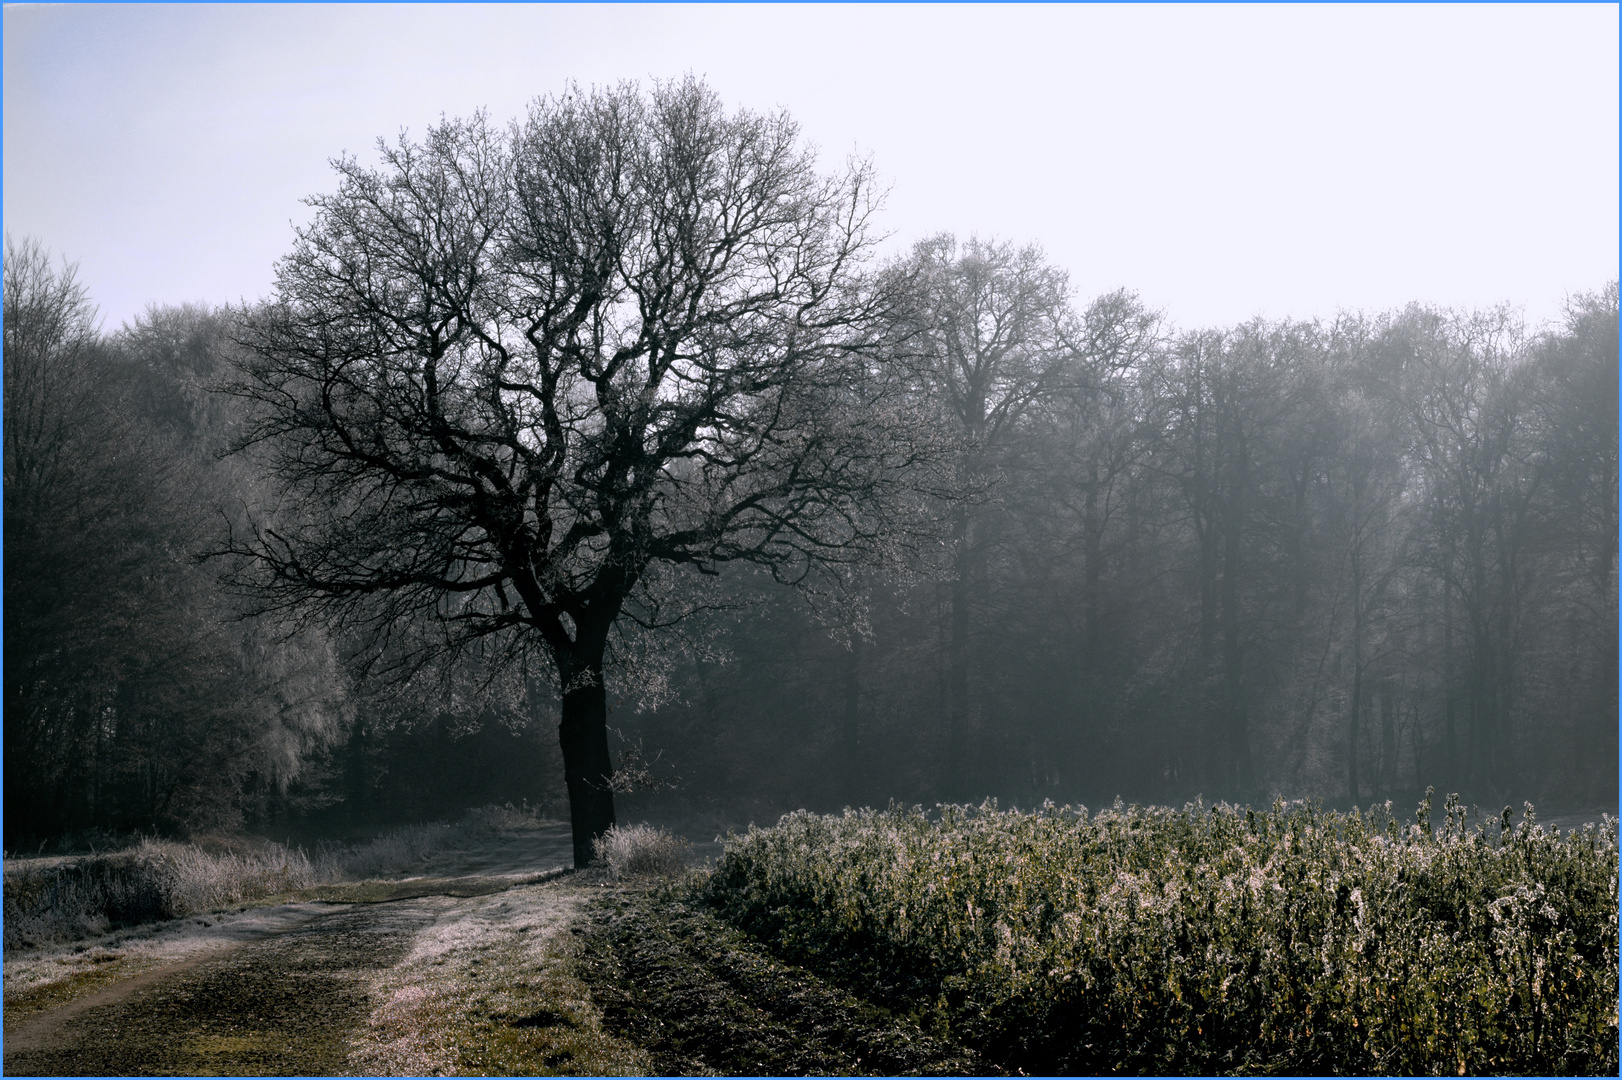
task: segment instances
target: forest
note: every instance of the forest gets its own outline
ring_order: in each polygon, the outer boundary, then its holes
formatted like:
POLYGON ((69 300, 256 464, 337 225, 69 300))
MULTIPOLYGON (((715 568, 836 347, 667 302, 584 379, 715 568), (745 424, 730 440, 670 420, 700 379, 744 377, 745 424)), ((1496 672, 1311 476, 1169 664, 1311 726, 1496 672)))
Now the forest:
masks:
POLYGON ((1082 298, 1035 243, 942 232, 897 255, 878 251, 882 218, 865 165, 824 176, 785 116, 728 112, 691 80, 634 100, 625 91, 540 103, 513 129, 449 120, 420 143, 381 144, 377 167, 342 158, 264 301, 220 308, 157 302, 118 329, 104 328, 72 265, 44 239, 7 237, 4 270, 4 833, 8 852, 87 835, 245 830, 277 836, 343 836, 507 802, 577 819, 576 849, 619 815, 728 826, 792 811, 1000 800, 1004 805, 1316 801, 1336 807, 1416 803, 1428 786, 1489 808, 1530 799, 1542 808, 1614 806, 1617 798, 1618 283, 1570 297, 1561 324, 1528 327, 1512 305, 1468 312, 1427 306, 1192 329, 1128 289, 1082 298))

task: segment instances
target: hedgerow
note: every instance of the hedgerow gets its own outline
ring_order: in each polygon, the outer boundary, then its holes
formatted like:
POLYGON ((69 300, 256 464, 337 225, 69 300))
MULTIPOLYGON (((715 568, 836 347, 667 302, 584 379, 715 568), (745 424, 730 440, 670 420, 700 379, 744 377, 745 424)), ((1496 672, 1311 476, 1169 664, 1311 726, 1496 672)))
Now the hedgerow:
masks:
POLYGON ((1412 825, 1385 809, 1343 814, 1279 802, 1266 812, 1230 807, 1076 809, 1045 806, 1039 813, 958 807, 847 811, 843 816, 787 815, 774 827, 731 839, 705 889, 720 913, 785 956, 845 980, 1015 1067, 1046 1073, 1131 1073, 1616 1074, 1618 1062, 1618 833, 1613 818, 1564 837, 1535 823, 1531 807, 1512 829, 1510 812, 1482 823, 1449 798, 1442 823, 1433 829, 1429 795, 1412 825))

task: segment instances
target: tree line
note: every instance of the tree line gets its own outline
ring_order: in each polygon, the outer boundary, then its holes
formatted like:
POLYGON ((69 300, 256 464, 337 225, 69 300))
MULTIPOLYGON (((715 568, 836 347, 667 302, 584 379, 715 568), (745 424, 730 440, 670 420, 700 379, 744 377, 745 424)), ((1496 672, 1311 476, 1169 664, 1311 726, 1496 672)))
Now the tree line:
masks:
MULTIPOLYGON (((769 813, 781 802, 819 807, 1000 797, 1024 805, 1054 801, 1266 800, 1273 792, 1345 806, 1419 797, 1431 785, 1489 803, 1521 797, 1571 806, 1614 800, 1616 749, 1617 286, 1572 299, 1565 325, 1530 334, 1509 309, 1451 313, 1422 306, 1308 322, 1258 320, 1223 330, 1175 331, 1125 293, 1102 297, 1074 314, 1055 304, 1009 360, 995 335, 1010 332, 1020 264, 1036 252, 972 241, 939 266, 945 240, 922 246, 913 259, 979 291, 955 307, 980 313, 972 341, 934 344, 941 398, 970 440, 964 471, 987 478, 984 496, 952 502, 950 557, 930 579, 871 589, 866 633, 839 640, 780 605, 728 627, 738 664, 687 670, 679 703, 644 718, 637 734, 661 745, 692 746, 717 727, 736 733, 731 775, 769 813)), ((705 766, 687 756, 671 772, 692 775, 705 766)))
POLYGON ((1124 290, 1082 303, 1038 248, 941 234, 890 260, 876 257, 871 170, 860 161, 825 175, 785 114, 728 113, 700 82, 544 99, 504 131, 475 116, 381 148, 377 168, 343 158, 264 302, 239 309, 155 306, 113 334, 99 332, 85 291, 37 242, 7 243, 5 271, 6 844, 93 828, 358 827, 495 799, 570 808, 579 856, 623 804, 732 813, 896 800, 1263 799, 1275 791, 1355 804, 1439 786, 1489 800, 1513 793, 1573 802, 1616 798, 1617 285, 1572 299, 1564 325, 1528 331, 1511 311, 1404 310, 1186 331, 1124 290))

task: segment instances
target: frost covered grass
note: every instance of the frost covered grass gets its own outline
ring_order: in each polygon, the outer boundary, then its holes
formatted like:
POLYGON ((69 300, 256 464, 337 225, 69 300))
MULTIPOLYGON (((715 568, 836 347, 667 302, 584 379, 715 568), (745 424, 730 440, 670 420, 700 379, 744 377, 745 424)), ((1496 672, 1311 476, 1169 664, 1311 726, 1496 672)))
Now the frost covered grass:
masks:
POLYGON ((273 845, 258 852, 211 854, 193 845, 147 839, 128 851, 64 860, 7 862, 4 877, 4 951, 96 936, 118 927, 178 918, 310 886, 318 881, 318 870, 305 853, 273 845))
POLYGON ((321 845, 314 854, 263 840, 237 851, 211 851, 197 844, 145 839, 125 851, 73 858, 6 860, 4 872, 4 951, 96 937, 117 928, 179 918, 293 893, 324 884, 380 878, 408 873, 442 852, 470 843, 481 834, 536 824, 532 816, 508 807, 488 807, 470 811, 458 822, 415 825, 395 829, 361 845, 321 845))
POLYGON ((965 807, 793 815, 731 841, 704 889, 721 914, 783 955, 834 976, 1013 1067, 1041 1073, 1616 1073, 1618 1064, 1618 839, 1614 818, 1563 837, 1527 819, 1510 829, 1510 813, 1483 823, 1449 799, 1442 825, 1431 827, 1429 798, 1411 825, 1382 810, 1341 814, 1277 803, 1266 813, 1231 807, 1075 809, 1048 806, 1036 813, 965 807))
POLYGON ((332 909, 324 904, 294 903, 271 907, 247 906, 238 911, 218 912, 147 924, 101 935, 94 940, 52 944, 6 955, 4 967, 5 1018, 8 1032, 14 1023, 130 976, 210 954, 226 948, 281 933, 332 909))
POLYGON ((582 945, 570 929, 597 886, 554 882, 541 886, 518 886, 502 894, 468 901, 440 901, 444 908, 431 927, 416 936, 411 952, 397 965, 378 974, 369 989, 372 1011, 352 1042, 349 1071, 357 1075, 649 1075, 651 1061, 638 1047, 606 1031, 590 990, 574 973, 582 945))
POLYGON ((691 842, 662 829, 642 824, 631 826, 613 826, 594 841, 594 854, 616 880, 636 876, 675 876, 684 872, 691 842))

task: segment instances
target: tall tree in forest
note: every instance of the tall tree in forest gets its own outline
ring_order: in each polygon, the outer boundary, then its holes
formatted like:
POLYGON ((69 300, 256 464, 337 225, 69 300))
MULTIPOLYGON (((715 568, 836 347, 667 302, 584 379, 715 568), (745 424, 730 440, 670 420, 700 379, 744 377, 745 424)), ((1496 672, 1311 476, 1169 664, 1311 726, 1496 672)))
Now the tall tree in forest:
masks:
POLYGON ((1178 490, 1181 517, 1193 535, 1192 569, 1198 626, 1194 681, 1205 721, 1207 780, 1214 790, 1251 798, 1256 782, 1250 735, 1251 704, 1246 679, 1251 651, 1263 632, 1259 615, 1290 588, 1290 572, 1282 564, 1289 545, 1280 524, 1287 516, 1264 503, 1278 497, 1281 435, 1290 428, 1286 421, 1299 407, 1298 366, 1317 358, 1317 329, 1309 324, 1270 324, 1257 320, 1228 332, 1204 331, 1185 335, 1154 375, 1159 403, 1157 470, 1178 490))
POLYGON ((907 353, 915 358, 922 391, 940 413, 960 447, 956 460, 956 501, 950 512, 952 562, 948 581, 946 651, 946 746, 943 786, 952 798, 969 795, 968 748, 972 723, 970 693, 971 628, 977 580, 983 575, 988 541, 985 502, 975 497, 993 488, 1015 450, 1032 406, 1064 377, 1069 351, 1065 339, 1069 319, 1067 275, 1047 263, 1038 248, 972 238, 960 247, 954 236, 943 234, 918 244, 904 271, 913 296, 906 313, 907 353))
POLYGON ((1017 737, 1004 742, 1005 756, 1017 753, 1021 772, 1035 792, 1106 771, 1103 742, 1118 724, 1125 673, 1143 660, 1136 634, 1152 607, 1138 568, 1154 548, 1145 527, 1150 517, 1142 473, 1151 441, 1145 437, 1143 418, 1152 405, 1141 398, 1139 376, 1163 344, 1160 317, 1130 292, 1120 290, 1098 297, 1064 327, 1065 365, 1032 405, 1028 436, 1022 438, 997 492, 1002 543, 996 594, 997 633, 983 634, 982 663, 996 666, 994 704, 998 727, 1017 737))
POLYGON ((863 272, 874 193, 864 165, 825 177, 787 115, 727 114, 711 91, 691 78, 643 93, 630 85, 535 102, 524 121, 498 132, 482 117, 439 124, 419 143, 380 144, 382 168, 337 160, 338 191, 310 199, 314 218, 279 265, 274 303, 245 314, 242 336, 249 353, 238 388, 258 409, 247 438, 286 490, 274 514, 228 548, 251 562, 244 577, 269 607, 385 635, 405 621, 428 619, 445 649, 477 643, 549 656, 562 694, 560 736, 578 865, 591 861, 593 840, 615 822, 603 668, 618 620, 663 626, 683 612, 683 573, 712 575, 725 563, 750 563, 801 586, 859 563, 904 537, 889 515, 903 469, 920 453, 904 402, 873 377, 875 348, 891 323, 863 272))
MULTIPOLYGON (((1356 806, 1362 789, 1363 717, 1375 695, 1372 674, 1393 646, 1395 635, 1390 632, 1396 580, 1403 563, 1401 498, 1407 481, 1400 454, 1400 431, 1386 402, 1362 394, 1355 386, 1345 386, 1339 406, 1340 436, 1326 477, 1330 493, 1328 532, 1338 543, 1342 569, 1342 587, 1349 613, 1351 687, 1346 704, 1345 754, 1348 798, 1356 806)), ((1387 700, 1381 714, 1389 722, 1390 708, 1387 700)))
POLYGON ((121 621, 123 593, 106 587, 110 580, 127 580, 132 562, 130 545, 117 543, 114 515, 139 511, 144 490, 139 471, 111 469, 118 456, 104 436, 111 435, 94 309, 71 266, 54 267, 48 252, 35 240, 15 242, 7 235, 4 263, 4 404, 5 636, 4 692, 7 840, 85 822, 68 807, 83 801, 80 763, 91 755, 98 735, 97 718, 110 660, 100 628, 121 621), (82 576, 73 571, 92 565, 91 550, 102 555, 95 575, 82 576))
POLYGON ((1545 664, 1575 695, 1558 710, 1565 716, 1562 772, 1573 785, 1597 798, 1614 796, 1616 775, 1607 764, 1616 760, 1618 667, 1617 560, 1618 544, 1618 287, 1615 280, 1596 293, 1577 296, 1569 303, 1565 325, 1544 337, 1535 350, 1534 436, 1544 481, 1546 532, 1551 548, 1550 585, 1561 617, 1545 638, 1553 653, 1545 664))
POLYGON ((28 241, 7 246, 4 271, 5 451, 5 827, 8 844, 55 837, 81 829, 177 829, 228 826, 237 821, 242 782, 255 775, 275 787, 297 776, 306 755, 336 733, 341 712, 334 660, 320 639, 278 640, 274 627, 238 621, 239 612, 191 558, 212 530, 214 507, 228 502, 224 477, 208 456, 182 448, 162 429, 170 418, 189 413, 185 397, 141 381, 151 354, 133 345, 129 334, 102 337, 71 266, 54 266, 41 244, 28 241))
POLYGON ((1523 609, 1536 572, 1533 550, 1538 513, 1536 499, 1541 482, 1530 425, 1532 398, 1522 329, 1504 309, 1455 316, 1414 306, 1402 313, 1388 332, 1385 347, 1398 352, 1406 381, 1400 393, 1409 410, 1410 452, 1416 462, 1430 514, 1428 562, 1453 601, 1467 659, 1462 698, 1470 726, 1461 765, 1463 786, 1494 795, 1508 788, 1511 770, 1506 757, 1513 734, 1510 729, 1522 651, 1523 609))

